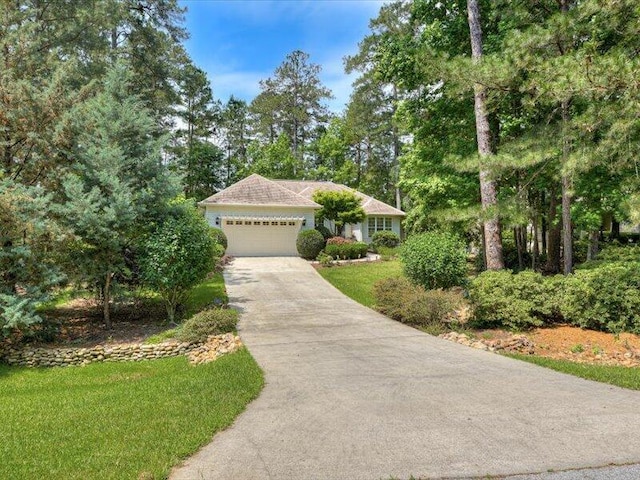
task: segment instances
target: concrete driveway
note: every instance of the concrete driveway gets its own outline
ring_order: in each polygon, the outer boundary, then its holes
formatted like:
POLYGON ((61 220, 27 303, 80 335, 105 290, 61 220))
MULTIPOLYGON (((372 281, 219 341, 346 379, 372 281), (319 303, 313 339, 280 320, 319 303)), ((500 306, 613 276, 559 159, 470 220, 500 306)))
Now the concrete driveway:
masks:
MULTIPOLYGON (((322 279, 307 262, 296 258, 237 258, 225 273, 231 304, 242 311, 239 334, 265 373, 266 385, 262 393, 229 429, 215 436, 214 440, 172 473, 172 479, 319 479, 460 478, 530 473, 640 462, 640 394, 558 373, 529 364, 441 340, 394 322, 348 299, 322 279)), ((612 478, 637 478, 638 467, 625 467, 612 478)), ((590 474, 574 478, 602 478, 590 474)))

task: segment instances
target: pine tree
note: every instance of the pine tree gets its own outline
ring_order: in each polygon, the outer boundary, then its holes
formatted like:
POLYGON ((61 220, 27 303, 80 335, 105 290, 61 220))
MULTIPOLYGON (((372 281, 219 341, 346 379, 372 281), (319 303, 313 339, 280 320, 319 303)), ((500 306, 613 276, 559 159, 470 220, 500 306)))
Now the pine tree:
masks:
POLYGON ((63 180, 63 201, 56 206, 60 220, 76 236, 75 247, 71 252, 78 277, 98 287, 101 297, 105 324, 111 326, 110 307, 113 285, 130 274, 125 259, 126 250, 133 248, 137 239, 160 216, 167 201, 177 193, 177 183, 172 182, 161 162, 161 149, 167 137, 158 137, 154 118, 138 98, 129 94, 131 73, 125 64, 119 62, 108 72, 101 91, 93 98, 87 101, 77 113, 75 127, 78 132, 77 142, 71 150, 77 162, 63 180))

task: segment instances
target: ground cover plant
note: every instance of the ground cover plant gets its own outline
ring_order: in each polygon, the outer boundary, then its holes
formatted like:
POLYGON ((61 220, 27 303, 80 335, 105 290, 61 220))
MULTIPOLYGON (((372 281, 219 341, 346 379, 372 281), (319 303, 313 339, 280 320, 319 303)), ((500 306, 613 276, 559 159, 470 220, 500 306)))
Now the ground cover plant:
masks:
POLYGON ((0 426, 0 478, 23 479, 46 478, 83 479, 164 479, 171 467, 209 441, 214 433, 227 427, 261 389, 263 381, 260 369, 245 349, 223 357, 211 363, 194 367, 183 357, 142 362, 98 363, 83 367, 32 369, 0 366, 0 403, 3 407, 3 420, 0 426))

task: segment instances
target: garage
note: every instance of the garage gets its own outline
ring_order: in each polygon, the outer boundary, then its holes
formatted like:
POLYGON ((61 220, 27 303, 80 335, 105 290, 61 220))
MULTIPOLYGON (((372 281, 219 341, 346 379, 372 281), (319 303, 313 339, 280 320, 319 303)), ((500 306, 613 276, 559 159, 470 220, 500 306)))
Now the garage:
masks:
POLYGON ((296 239, 304 221, 304 217, 258 217, 228 216, 221 218, 222 228, 227 237, 228 243, 227 254, 234 256, 297 256, 296 239))

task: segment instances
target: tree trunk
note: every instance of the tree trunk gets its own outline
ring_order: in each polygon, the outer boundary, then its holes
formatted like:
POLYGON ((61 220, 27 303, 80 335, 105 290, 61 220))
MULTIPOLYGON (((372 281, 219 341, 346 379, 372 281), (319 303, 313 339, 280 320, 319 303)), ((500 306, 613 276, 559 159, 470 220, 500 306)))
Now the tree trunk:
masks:
POLYGON ((533 220, 533 230, 532 234, 533 238, 532 259, 531 267, 534 271, 536 269, 539 256, 540 252, 539 245, 539 232, 538 228, 539 220, 537 213, 533 220))
POLYGON ((560 257, 561 229, 560 224, 557 220, 557 214, 558 200, 556 191, 550 191, 550 198, 548 220, 547 260, 547 264, 546 268, 549 272, 556 273, 560 272, 560 257))
POLYGON ((110 298, 111 296, 110 291, 111 287, 112 273, 108 272, 105 277, 105 283, 103 289, 103 318, 107 328, 111 330, 112 326, 110 315, 110 298))
POLYGON ((618 221, 614 218, 612 218, 611 225, 610 239, 619 239, 620 237, 620 222, 618 221))
POLYGON ((566 129, 568 128, 569 114, 569 105, 568 101, 562 101, 562 108, 563 136, 563 159, 562 188, 562 215, 563 247, 564 273, 566 276, 573 271, 573 249, 572 236, 573 232, 571 216, 571 195, 573 186, 570 173, 566 171, 570 149, 570 141, 567 135, 566 129))
POLYGON ((515 244, 516 246, 518 261, 518 267, 519 271, 523 270, 524 266, 522 248, 522 242, 521 244, 522 237, 520 233, 520 227, 515 227, 513 230, 515 244))
MULTIPOLYGON (((562 120, 562 139, 563 143, 562 150, 562 215, 564 275, 567 275, 573 271, 573 248, 572 237, 573 231, 571 217, 571 195, 573 187, 570 172, 567 171, 568 164, 571 147, 570 140, 568 136, 568 125, 570 118, 569 106, 570 102, 568 98, 561 102, 562 120)), ((561 12, 566 15, 569 10, 569 4, 568 0, 561 0, 561 12)), ((564 55, 564 49, 561 45, 561 54, 564 55)))
POLYGON ((599 249, 599 230, 593 230, 589 232, 589 247, 587 253, 587 260, 595 260, 597 256, 599 249))
MULTIPOLYGON (((497 206, 497 190, 495 181, 491 177, 488 168, 483 164, 485 159, 493 154, 491 146, 491 134, 486 106, 486 92, 483 86, 476 83, 474 87, 474 105, 478 150, 480 159, 479 178, 482 210, 485 215, 489 214, 490 218, 483 220, 485 237, 484 245, 485 257, 488 270, 499 270, 504 268, 501 233, 497 212, 488 212, 497 206)), ((477 63, 482 57, 482 33, 479 8, 477 0, 467 0, 468 18, 473 61, 477 63)))

